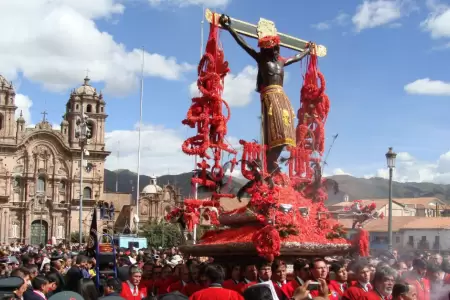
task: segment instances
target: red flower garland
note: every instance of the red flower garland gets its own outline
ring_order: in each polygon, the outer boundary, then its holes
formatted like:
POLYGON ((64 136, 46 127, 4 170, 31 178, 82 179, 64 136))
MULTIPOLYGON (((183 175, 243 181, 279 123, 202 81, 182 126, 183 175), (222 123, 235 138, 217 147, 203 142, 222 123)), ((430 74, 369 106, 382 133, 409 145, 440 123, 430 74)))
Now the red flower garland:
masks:
POLYGON ((321 160, 317 155, 322 156, 325 146, 324 126, 329 112, 329 99, 325 93, 326 83, 323 75, 318 69, 317 57, 315 53, 311 53, 307 68, 301 93, 301 106, 297 113, 297 117, 299 121, 296 131, 296 137, 297 141, 296 146, 289 149, 291 157, 289 165, 289 174, 293 183, 297 186, 301 184, 306 184, 303 194, 313 198, 314 201, 321 202, 326 201, 327 195, 325 190, 309 185, 318 178, 315 178, 314 166, 320 164, 321 160))
MULTIPOLYGON (((224 54, 218 42, 218 26, 215 24, 211 24, 209 38, 206 47, 205 53, 199 63, 197 86, 202 96, 198 97, 192 99, 192 104, 188 111, 186 119, 181 122, 192 128, 197 128, 197 134, 185 140, 182 146, 183 152, 189 155, 197 155, 204 159, 197 165, 201 171, 201 176, 198 178, 193 178, 192 182, 201 184, 210 187, 215 187, 217 182, 221 181, 225 174, 221 165, 222 151, 235 155, 237 152, 229 147, 225 142, 225 136, 227 133, 227 122, 229 121, 231 114, 229 106, 221 97, 224 85, 224 78, 229 71, 228 64, 224 59, 224 54), (206 160, 213 158, 214 163, 211 167, 206 160), (207 179, 206 173, 208 170, 213 180, 207 179), (212 158, 207 152, 210 148, 214 156, 212 158), (223 106, 228 114, 223 115, 223 106)), ((236 159, 231 163, 236 164, 236 159)))
MULTIPOLYGON (((324 93, 326 85, 323 74, 318 71, 316 56, 312 52, 301 93, 301 106, 297 114, 299 121, 296 132, 297 146, 287 148, 291 155, 288 161, 289 177, 278 173, 272 177, 275 186, 272 190, 266 182, 256 182, 247 190, 251 198, 248 206, 232 212, 245 214, 248 209, 253 211, 261 224, 244 226, 237 228, 209 231, 202 238, 202 244, 224 244, 234 242, 253 242, 258 254, 270 260, 279 255, 281 239, 296 242, 322 243, 345 242, 342 237, 343 229, 335 220, 331 220, 328 211, 323 203, 327 198, 326 190, 322 187, 316 172, 324 150, 324 128, 329 110, 329 99, 324 93), (280 203, 292 205, 290 210, 280 207, 280 203)), ((184 152, 189 155, 198 155, 203 159, 197 164, 200 171, 197 178, 193 178, 192 182, 213 188, 225 175, 220 163, 222 150, 229 153, 237 154, 224 143, 227 130, 227 123, 230 117, 230 110, 227 104, 221 97, 223 89, 223 80, 228 71, 228 65, 224 60, 224 55, 218 44, 217 27, 212 23, 205 54, 199 64, 197 85, 203 97, 194 98, 183 124, 197 129, 196 135, 186 140, 182 147, 184 152)), ((220 207, 219 199, 224 196, 231 197, 235 196, 214 193, 210 200, 186 199, 183 215, 189 227, 196 222, 199 211, 203 208, 203 217, 210 219, 213 224, 218 224, 216 208, 220 207)), ((241 140, 242 152, 241 174, 248 180, 255 180, 254 171, 247 164, 260 160, 263 178, 267 178, 265 155, 266 147, 255 142, 248 142, 241 140)), ((275 38, 267 38, 262 41, 263 46, 273 46, 280 42, 275 38)), ((231 159, 232 164, 231 171, 238 164, 235 157, 231 159)))
POLYGON ((255 232, 252 238, 254 244, 258 254, 259 255, 265 258, 269 261, 273 261, 275 257, 280 255, 281 239, 278 231, 271 225, 268 225, 263 228, 255 232))
POLYGON ((203 213, 202 215, 205 220, 209 220, 211 225, 217 226, 221 224, 220 223, 218 219, 218 213, 217 209, 214 209, 206 208, 203 213))
POLYGON ((265 158, 262 154, 266 151, 266 147, 255 142, 247 142, 243 140, 238 141, 243 147, 242 155, 241 172, 244 177, 248 180, 255 180, 254 175, 248 167, 247 163, 251 163, 254 161, 260 161, 263 173, 264 175, 267 165, 265 158))
POLYGON ((261 48, 272 48, 280 44, 280 39, 278 35, 274 36, 269 36, 263 37, 258 40, 258 47, 261 48))
POLYGON ((369 235, 367 231, 361 228, 360 227, 358 234, 355 235, 354 244, 360 256, 365 257, 369 256, 370 252, 369 237, 369 235))

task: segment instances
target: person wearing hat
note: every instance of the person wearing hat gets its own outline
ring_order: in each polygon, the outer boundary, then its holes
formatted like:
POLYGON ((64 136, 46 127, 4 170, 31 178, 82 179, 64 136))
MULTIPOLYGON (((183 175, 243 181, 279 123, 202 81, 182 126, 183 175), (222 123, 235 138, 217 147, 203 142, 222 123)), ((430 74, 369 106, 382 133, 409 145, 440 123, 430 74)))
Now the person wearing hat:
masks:
POLYGON ((0 279, 0 297, 3 297, 2 298, 6 296, 11 297, 11 299, 18 299, 22 300, 23 298, 23 294, 27 288, 27 284, 23 278, 19 277, 10 277, 6 278, 0 279))
POLYGON ((147 287, 139 287, 142 277, 142 270, 136 266, 132 266, 129 271, 129 280, 122 283, 122 291, 119 295, 127 300, 139 300, 143 299, 147 297, 147 287))
POLYGON ((55 276, 57 280, 56 281, 55 283, 57 287, 54 293, 58 293, 58 292, 62 291, 65 285, 65 280, 62 274, 63 273, 62 262, 62 256, 60 255, 56 255, 51 257, 51 263, 50 272, 47 274, 50 275, 55 276))

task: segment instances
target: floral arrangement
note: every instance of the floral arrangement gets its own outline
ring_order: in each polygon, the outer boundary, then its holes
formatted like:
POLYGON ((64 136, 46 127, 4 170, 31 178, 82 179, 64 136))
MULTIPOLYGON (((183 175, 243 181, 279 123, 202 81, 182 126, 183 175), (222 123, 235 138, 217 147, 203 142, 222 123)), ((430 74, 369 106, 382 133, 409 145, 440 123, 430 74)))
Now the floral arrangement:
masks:
POLYGON ((371 204, 364 205, 362 200, 355 200, 350 207, 346 207, 344 210, 352 213, 354 217, 353 228, 360 227, 361 227, 364 222, 370 219, 379 219, 377 218, 383 219, 384 217, 384 213, 379 214, 376 210, 376 204, 375 202, 369 203, 371 204))
MULTIPOLYGON (((226 101, 222 99, 225 75, 230 71, 219 43, 218 26, 212 22, 205 53, 199 64, 197 86, 202 96, 193 99, 183 124, 196 129, 196 134, 183 142, 182 149, 185 154, 198 156, 201 160, 197 165, 199 171, 192 182, 214 189, 210 200, 188 199, 184 201, 184 207, 175 209, 166 216, 168 220, 184 219, 189 231, 200 221, 200 215, 215 225, 220 225, 219 215, 228 217, 231 227, 207 231, 198 245, 217 245, 247 243, 253 243, 258 254, 270 261, 279 255, 282 242, 291 247, 318 245, 341 243, 347 243, 343 238, 345 231, 343 227, 330 218, 324 202, 328 198, 321 172, 321 158, 325 149, 324 129, 330 106, 328 97, 325 93, 326 84, 323 74, 319 71, 317 57, 312 46, 301 91, 300 106, 297 115, 299 122, 296 129, 296 146, 287 148, 290 156, 286 164, 288 169, 287 175, 280 172, 269 174, 267 170, 266 155, 267 146, 255 142, 239 141, 242 146, 241 174, 250 182, 245 185, 245 192, 251 196, 247 207, 238 209, 228 213, 221 211, 219 198, 235 196, 222 193, 220 184, 227 171, 221 165, 222 155, 228 153, 231 157, 231 173, 238 164, 236 157, 237 152, 226 143, 227 125, 231 115, 230 109, 226 101), (233 217, 237 214, 252 216, 251 222, 233 227, 233 217)), ((373 212, 373 207, 361 208, 364 213, 373 212)), ((239 192, 237 198, 241 200, 239 192)))
POLYGON ((347 233, 347 231, 343 226, 342 224, 336 224, 332 227, 332 231, 327 234, 327 238, 329 239, 344 238, 347 233))

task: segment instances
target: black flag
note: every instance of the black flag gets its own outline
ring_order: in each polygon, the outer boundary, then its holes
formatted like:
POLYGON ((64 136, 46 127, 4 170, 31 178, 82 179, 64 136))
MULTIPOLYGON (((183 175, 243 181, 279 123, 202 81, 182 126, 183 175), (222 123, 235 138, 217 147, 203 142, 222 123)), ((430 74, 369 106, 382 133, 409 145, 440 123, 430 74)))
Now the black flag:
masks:
POLYGON ((90 228, 88 241, 86 250, 87 252, 87 256, 90 257, 95 257, 98 250, 97 220, 97 208, 94 208, 92 220, 90 228))

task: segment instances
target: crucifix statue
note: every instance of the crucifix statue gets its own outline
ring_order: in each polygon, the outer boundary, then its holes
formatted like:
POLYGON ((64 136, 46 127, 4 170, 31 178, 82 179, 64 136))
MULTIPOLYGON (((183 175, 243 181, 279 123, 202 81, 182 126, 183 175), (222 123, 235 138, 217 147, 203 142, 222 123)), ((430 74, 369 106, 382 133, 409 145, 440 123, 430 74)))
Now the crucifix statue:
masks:
POLYGON ((258 66, 257 85, 256 90, 261 94, 262 136, 263 142, 267 147, 266 153, 267 171, 271 173, 278 169, 278 159, 285 146, 296 146, 295 119, 296 115, 288 98, 283 89, 284 79, 284 68, 303 59, 313 51, 319 56, 323 56, 327 53, 325 48, 284 34, 278 34, 274 23, 265 19, 260 19, 258 26, 222 15, 220 16, 207 10, 205 19, 219 25, 230 33, 240 47, 255 60, 258 66), (298 51, 299 53, 289 58, 281 58, 280 53, 280 46, 298 51), (261 51, 257 51, 247 44, 242 35, 258 39, 258 46, 261 51))

